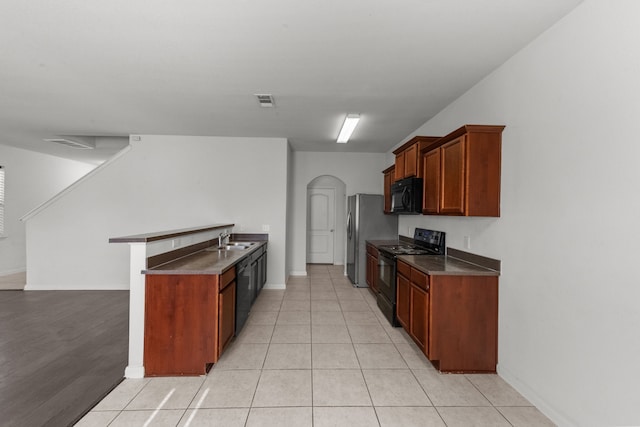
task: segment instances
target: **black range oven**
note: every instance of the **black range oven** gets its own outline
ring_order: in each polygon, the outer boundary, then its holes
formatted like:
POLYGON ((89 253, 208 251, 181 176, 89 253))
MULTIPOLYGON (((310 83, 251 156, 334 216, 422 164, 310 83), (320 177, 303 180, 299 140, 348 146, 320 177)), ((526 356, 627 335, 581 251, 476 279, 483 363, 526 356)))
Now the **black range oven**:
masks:
POLYGON ((399 326, 396 316, 396 256, 384 250, 380 246, 378 262, 379 274, 377 285, 378 287, 377 304, 385 316, 393 326, 399 326))
POLYGON ((396 264, 398 255, 445 255, 445 232, 415 228, 413 243, 403 243, 396 245, 378 247, 379 254, 378 263, 378 284, 379 292, 377 296, 377 304, 385 316, 393 326, 400 326, 396 317, 396 285, 396 264))

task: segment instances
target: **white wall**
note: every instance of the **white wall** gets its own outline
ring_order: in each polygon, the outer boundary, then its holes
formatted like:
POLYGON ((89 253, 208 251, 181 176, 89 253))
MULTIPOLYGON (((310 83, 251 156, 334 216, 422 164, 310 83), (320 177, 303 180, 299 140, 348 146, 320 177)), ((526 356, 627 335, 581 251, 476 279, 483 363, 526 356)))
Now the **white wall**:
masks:
MULTIPOLYGON (((382 170, 386 168, 386 155, 379 153, 340 153, 318 152, 298 152, 292 152, 292 182, 290 193, 293 216, 290 220, 290 246, 287 251, 290 269, 288 273, 294 275, 306 275, 306 222, 307 200, 307 185, 318 176, 327 175, 333 176, 346 183, 346 196, 358 193, 383 194, 383 179, 382 170)), ((337 246, 346 244, 343 242, 336 245, 337 246)))
POLYGON ((92 165, 7 146, 0 144, 0 163, 5 169, 5 237, 0 239, 0 275, 9 274, 26 270, 26 246, 25 225, 19 220, 22 216, 72 183, 96 166, 92 165))
POLYGON ((218 223, 235 223, 234 232, 262 232, 262 225, 270 225, 267 285, 285 286, 285 261, 288 145, 286 139, 266 138, 235 138, 143 135, 140 141, 131 141, 131 150, 103 169, 99 170, 27 221, 27 289, 128 289, 129 247, 124 244, 109 244, 107 240, 111 237, 218 223))
POLYGON ((638 391, 640 343, 640 275, 637 270, 640 229, 640 77, 640 2, 633 0, 588 0, 441 113, 414 132, 421 135, 444 134, 466 123, 503 124, 502 215, 499 219, 475 218, 401 217, 400 231, 419 226, 447 231, 448 246, 463 249, 463 236, 471 236, 471 252, 502 259, 503 270, 500 280, 499 373, 560 425, 582 426, 640 425, 640 395, 638 391))

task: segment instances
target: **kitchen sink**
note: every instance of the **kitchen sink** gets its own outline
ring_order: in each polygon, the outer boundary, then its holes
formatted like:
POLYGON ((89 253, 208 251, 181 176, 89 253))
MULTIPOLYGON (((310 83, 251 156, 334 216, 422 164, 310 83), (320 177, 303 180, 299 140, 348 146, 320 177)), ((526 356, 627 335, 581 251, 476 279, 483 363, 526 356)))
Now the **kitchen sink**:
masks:
POLYGON ((242 245, 236 245, 228 244, 230 245, 226 245, 220 246, 217 248, 220 250, 244 250, 248 248, 248 246, 242 245))
POLYGON ((219 246, 212 246, 204 250, 208 251, 240 251, 248 249, 251 246, 255 244, 255 242, 228 242, 227 244, 219 246))

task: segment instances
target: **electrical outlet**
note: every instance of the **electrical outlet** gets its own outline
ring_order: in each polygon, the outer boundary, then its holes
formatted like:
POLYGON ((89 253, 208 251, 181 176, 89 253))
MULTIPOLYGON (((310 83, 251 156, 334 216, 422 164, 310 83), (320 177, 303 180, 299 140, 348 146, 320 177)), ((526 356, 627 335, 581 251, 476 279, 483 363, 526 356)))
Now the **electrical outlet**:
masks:
POLYGON ((471 245, 470 236, 464 236, 464 248, 466 249, 470 249, 471 247, 471 245))
POLYGON ((176 248, 180 246, 180 239, 173 239, 172 242, 172 248, 176 248))
POLYGON ((270 230, 270 225, 266 224, 263 224, 262 227, 262 231, 265 232, 269 232, 270 230))

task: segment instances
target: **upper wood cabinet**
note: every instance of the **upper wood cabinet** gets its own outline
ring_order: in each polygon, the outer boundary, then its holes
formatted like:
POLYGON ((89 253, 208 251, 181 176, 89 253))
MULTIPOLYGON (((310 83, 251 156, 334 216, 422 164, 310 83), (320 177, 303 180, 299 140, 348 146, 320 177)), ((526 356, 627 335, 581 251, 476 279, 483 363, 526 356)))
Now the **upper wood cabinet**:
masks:
POLYGON ((440 150, 437 148, 426 153, 422 156, 423 170, 423 184, 424 188, 423 197, 423 214, 436 214, 440 212, 440 150))
POLYGON ((501 135, 505 126, 466 125, 439 140, 436 147, 428 147, 422 151, 421 162, 424 177, 423 214, 500 217, 501 141, 501 135))
POLYGON ((422 166, 420 160, 420 152, 430 146, 441 137, 416 136, 392 152, 396 155, 395 160, 395 181, 406 178, 413 177, 422 178, 422 166))
POLYGON ((383 171, 384 177, 384 214, 391 214, 391 186, 395 180, 395 164, 383 171))

